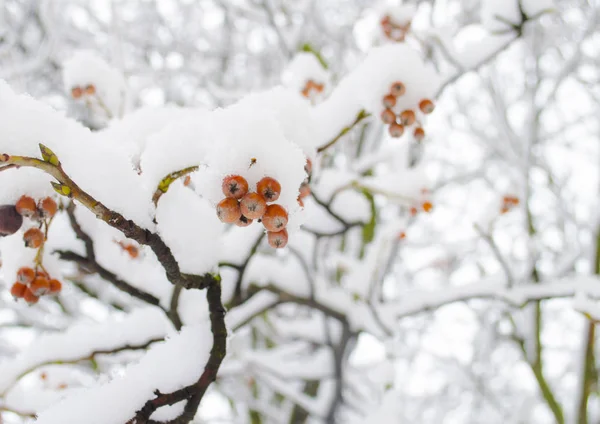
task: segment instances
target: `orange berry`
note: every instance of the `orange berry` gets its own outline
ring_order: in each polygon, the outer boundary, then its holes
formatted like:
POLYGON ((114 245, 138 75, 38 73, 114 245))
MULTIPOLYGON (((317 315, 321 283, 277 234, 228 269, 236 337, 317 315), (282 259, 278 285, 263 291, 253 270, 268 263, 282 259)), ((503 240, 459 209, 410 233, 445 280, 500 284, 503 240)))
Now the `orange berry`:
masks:
POLYGON ((425 212, 430 212, 432 210, 433 206, 431 202, 427 201, 425 201, 424 203, 423 201, 422 207, 425 212))
POLYGON ((304 207, 304 203, 302 198, 299 196, 297 199, 297 201, 299 205, 299 206, 303 208, 304 207))
POLYGON ((185 187, 186 186, 189 186, 191 182, 191 178, 188 174, 184 179, 183 183, 185 187))
POLYGON ((510 208, 507 206, 502 206, 501 211, 500 209, 501 214, 505 214, 505 213, 509 212, 510 208))
POLYGON ((324 84, 320 83, 316 83, 314 86, 314 89, 319 93, 323 92, 324 88, 324 84))
POLYGON ((385 15, 381 20, 380 23, 383 25, 388 24, 390 23, 390 19, 389 15, 385 15))
POLYGON ((44 240, 44 234, 40 229, 36 228, 31 228, 25 232, 23 238, 25 242, 25 247, 38 248, 43 244, 44 240))
POLYGON ((299 198, 303 198, 308 196, 311 192, 310 186, 306 183, 302 183, 299 190, 299 198))
POLYGON ((22 298, 24 295, 25 291, 28 287, 26 285, 20 282, 15 282, 12 286, 10 291, 12 296, 16 299, 18 298, 22 298))
POLYGON ((222 222, 227 223, 233 223, 237 221, 241 216, 241 212, 240 207, 237 200, 233 198, 226 198, 218 203, 216 208, 218 217, 222 222))
POLYGON ((424 129, 420 127, 416 127, 413 133, 413 135, 416 141, 420 142, 424 139, 425 135, 424 129))
POLYGON ((36 273, 36 277, 39 277, 49 279, 49 277, 48 273, 40 269, 36 273))
POLYGON ((402 125, 408 126, 412 125, 415 121, 415 113, 411 110, 404 110, 400 115, 400 121, 402 125))
POLYGON ((133 260, 139 256, 139 250, 136 246, 132 244, 129 244, 125 246, 124 249, 129 255, 133 260))
POLYGON ((514 205, 518 205, 519 203, 519 198, 515 196, 509 195, 505 195, 503 198, 503 202, 506 204, 514 205))
POLYGON ((50 285, 49 281, 45 278, 41 277, 37 277, 29 286, 30 291, 31 290, 33 294, 37 296, 41 296, 49 292, 50 292, 50 285))
POLYGON ((392 123, 389 127, 388 129, 390 136, 394 138, 398 138, 402 136, 404 132, 404 126, 396 123, 392 123))
POLYGON ((288 239, 288 234, 287 230, 283 229, 283 230, 276 232, 270 232, 272 231, 267 232, 267 239, 270 246, 274 248, 283 248, 287 245, 288 239))
POLYGON ((30 217, 36 214, 37 210, 37 207, 34 199, 28 196, 24 195, 20 197, 15 206, 17 212, 23 216, 30 217))
POLYGON ((77 86, 71 89, 71 94, 74 99, 79 99, 83 94, 83 90, 81 87, 77 86))
POLYGON ((246 216, 242 215, 241 215, 239 219, 235 222, 235 225, 239 227, 246 227, 252 224, 253 220, 252 219, 248 219, 246 216))
POLYGON ((304 168, 306 173, 309 175, 312 173, 312 160, 307 158, 306 163, 304 168))
POLYGON ((310 89, 308 87, 304 87, 306 88, 303 88, 301 92, 304 97, 308 98, 310 94, 310 89))
POLYGON ((390 124, 394 123, 396 119, 396 115, 395 114, 391 109, 384 109, 384 110, 381 114, 381 118, 384 123, 386 124, 390 124))
POLYGON ((400 232, 397 237, 399 239, 397 240, 402 240, 406 238, 406 236, 405 232, 400 232))
POLYGON ((39 209, 42 211, 42 216, 45 218, 52 218, 56 213, 58 208, 57 204, 52 198, 48 197, 42 199, 38 204, 39 209))
POLYGON ((39 301, 39 297, 34 294, 30 288, 26 288, 23 294, 23 297, 26 302, 31 305, 35 304, 39 301))
POLYGON ((432 101, 428 99, 423 99, 419 104, 419 109, 425 114, 427 114, 432 113, 435 107, 432 101))
POLYGON ((287 226, 288 220, 288 213, 282 206, 277 204, 268 205, 265 213, 262 218, 262 222, 266 230, 270 232, 276 232, 281 231, 287 226))
POLYGON ((62 289, 62 284, 59 280, 53 279, 49 281, 49 293, 51 294, 55 294, 61 291, 62 289))
POLYGON ((410 208, 410 215, 413 216, 417 215, 418 211, 418 209, 414 206, 410 208))
POLYGON ((264 177, 257 183, 256 190, 267 202, 272 202, 276 201, 279 197, 281 192, 281 186, 279 182, 273 178, 269 177, 264 177))
POLYGON ((23 267, 18 270, 17 275, 17 281, 24 284, 28 284, 34 280, 35 278, 35 271, 31 268, 27 267, 23 267))
POLYGON ((245 217, 251 220, 254 219, 260 219, 263 215, 267 209, 267 205, 265 200, 260 194, 252 192, 247 194, 242 198, 240 202, 240 206, 241 214, 245 217))
POLYGON ((248 192, 248 184, 245 178, 241 176, 237 175, 231 175, 224 178, 222 184, 222 190, 225 196, 229 198, 240 199, 248 192))
POLYGON ((85 87, 85 94, 88 95, 93 95, 96 93, 96 89, 94 85, 92 84, 90 84, 85 87))
POLYGON ((383 103, 384 107, 389 109, 393 108, 396 104, 396 97, 390 94, 387 94, 387 95, 383 97, 383 103))
POLYGON ((390 90, 390 94, 396 97, 401 96, 405 93, 406 89, 404 84, 400 81, 396 81, 391 85, 390 90))

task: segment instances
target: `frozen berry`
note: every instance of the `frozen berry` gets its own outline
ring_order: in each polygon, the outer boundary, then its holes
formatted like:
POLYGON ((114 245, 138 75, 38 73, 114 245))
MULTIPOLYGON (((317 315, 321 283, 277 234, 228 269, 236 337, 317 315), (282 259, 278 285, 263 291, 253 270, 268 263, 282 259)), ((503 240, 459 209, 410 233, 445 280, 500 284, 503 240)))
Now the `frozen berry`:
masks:
POLYGON ((24 284, 28 284, 34 280, 35 276, 35 271, 31 268, 27 267, 23 267, 18 270, 17 275, 17 281, 24 284))
POLYGON ((41 269, 40 269, 36 271, 36 277, 45 278, 45 279, 49 279, 49 277, 48 273, 41 269))
POLYGON ((309 184, 305 183, 302 183, 299 190, 299 197, 302 198, 307 197, 309 194, 310 196, 311 190, 309 184))
POLYGON ((15 233, 21 228, 23 221, 22 215, 17 212, 15 206, 11 205, 2 205, 0 208, 0 237, 11 235, 15 233))
POLYGON ((261 218, 267 209, 267 205, 265 200, 260 194, 252 192, 247 194, 241 199, 240 204, 240 209, 243 216, 249 219, 257 219, 261 218))
POLYGON ((90 84, 85 87, 85 94, 88 95, 94 95, 96 92, 96 87, 92 84, 90 84))
POLYGON ((71 94, 74 99, 79 99, 83 94, 83 90, 81 87, 77 86, 71 89, 71 94))
POLYGON ((191 177, 189 175, 184 178, 184 180, 183 185, 185 186, 189 186, 191 182, 191 177))
POLYGON ((418 209, 416 207, 412 206, 410 209, 410 215, 412 216, 416 216, 418 212, 418 209))
POLYGON ((49 281, 45 278, 41 277, 37 277, 29 286, 29 287, 33 294, 37 296, 41 296, 49 292, 50 290, 50 285, 49 281))
POLYGON ((283 230, 276 232, 270 232, 272 231, 267 232, 267 239, 270 246, 274 248, 283 248, 287 245, 288 239, 288 234, 287 230, 283 229, 283 230))
POLYGON ((12 286, 10 291, 12 296, 16 299, 17 298, 22 298, 27 287, 26 285, 20 282, 15 282, 12 286))
POLYGON ((425 133, 422 127, 416 127, 413 133, 415 140, 419 142, 423 140, 425 136, 425 133))
POLYGON ((404 110, 400 115, 400 123, 403 125, 408 126, 412 125, 415 121, 415 113, 411 110, 404 110))
POLYGON ((31 289, 27 288, 26 288, 23 294, 23 297, 26 302, 31 305, 35 304, 39 301, 39 297, 34 294, 31 289))
POLYGON ((25 242, 25 247, 38 248, 43 244, 44 240, 44 234, 40 229, 36 228, 31 228, 25 232, 23 238, 25 242))
POLYGON ((37 207, 34 199, 28 196, 24 195, 19 198, 15 206, 18 213, 26 217, 30 217, 36 214, 37 211, 37 207))
POLYGON ((425 114, 427 114, 432 113, 435 107, 432 101, 428 99, 423 99, 419 104, 419 109, 425 114))
POLYGON ((514 205, 518 205, 519 203, 519 198, 515 196, 509 195, 507 195, 503 197, 503 202, 506 204, 514 205))
POLYGON ((390 24, 390 19, 389 15, 385 15, 381 20, 380 22, 382 25, 389 24, 390 24))
POLYGON ((53 279, 49 281, 49 293, 51 294, 55 294, 61 291, 62 289, 62 284, 59 280, 53 279))
POLYGON ((391 109, 384 109, 383 113, 382 111, 381 117, 382 121, 386 124, 390 124, 394 123, 396 119, 396 115, 394 113, 391 109))
POLYGON ((241 176, 237 175, 231 175, 224 178, 222 184, 222 190, 225 196, 229 198, 240 199, 248 192, 248 184, 245 178, 241 176))
POLYGON ((389 109, 394 107, 396 104, 396 97, 390 94, 387 94, 387 95, 383 97, 383 103, 384 107, 389 109))
POLYGON ((507 206, 502 206, 501 211, 500 209, 501 214, 505 214, 509 212, 510 208, 507 206))
POLYGON ((401 82, 397 81, 392 84, 390 88, 390 94, 396 97, 401 96, 405 93, 406 89, 404 84, 401 82))
POLYGON ((268 206, 266 211, 262 218, 262 222, 266 230, 272 232, 277 232, 283 230, 286 226, 288 222, 288 214, 284 208, 281 205, 276 204, 268 206))
POLYGON ((304 208, 304 203, 302 197, 298 196, 297 201, 300 207, 304 208))
POLYGON ((139 248, 132 244, 129 244, 125 246, 124 249, 133 260, 139 256, 139 248))
POLYGON ((390 136, 394 138, 398 138, 402 136, 404 132, 404 126, 396 123, 392 123, 389 127, 388 129, 390 136))
POLYGON ((424 203, 423 201, 422 207, 425 212, 430 212, 432 210, 433 206, 431 202, 427 201, 425 201, 424 203))
POLYGON ((246 216, 242 215, 241 215, 239 219, 235 222, 235 225, 239 227, 246 227, 252 224, 253 220, 252 219, 248 219, 246 216))
POLYGON ((279 197, 281 192, 281 186, 279 182, 273 178, 269 177, 263 177, 257 184, 257 192, 268 202, 272 202, 276 201, 279 197))
POLYGON ((227 223, 233 223, 237 221, 241 216, 241 212, 240 207, 237 200, 233 198, 226 198, 219 202, 216 208, 218 217, 222 222, 227 223))
POLYGON ((398 240, 404 240, 406 237, 406 233, 402 231, 403 232, 398 233, 398 237, 397 235, 398 240))
POLYGON ((304 168, 306 173, 309 175, 312 173, 312 160, 307 158, 306 163, 304 168))
POLYGON ((52 198, 48 197, 47 197, 39 201, 38 207, 42 212, 42 216, 46 218, 52 218, 56 213, 58 208, 56 203, 52 198))

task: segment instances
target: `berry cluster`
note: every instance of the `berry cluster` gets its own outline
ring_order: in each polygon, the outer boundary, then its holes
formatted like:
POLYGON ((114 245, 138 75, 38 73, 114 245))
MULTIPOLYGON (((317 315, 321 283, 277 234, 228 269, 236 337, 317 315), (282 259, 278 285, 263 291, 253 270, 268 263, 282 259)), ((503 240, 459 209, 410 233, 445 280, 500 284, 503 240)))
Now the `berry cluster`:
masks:
POLYGON ((396 42, 403 42, 407 33, 409 32, 411 25, 410 21, 404 24, 400 24, 393 22, 389 15, 385 15, 380 21, 381 27, 387 39, 396 42))
POLYGON ((58 205, 52 198, 48 197, 41 199, 37 202, 32 198, 26 195, 24 195, 19 198, 14 207, 15 212, 21 217, 21 226, 24 219, 29 219, 37 224, 26 230, 23 235, 25 246, 29 248, 39 249, 34 261, 35 263, 34 268, 22 267, 17 274, 17 280, 13 285, 11 289, 11 294, 16 298, 23 298, 28 304, 34 304, 38 302, 40 296, 47 294, 54 294, 60 292, 62 285, 58 280, 50 278, 48 274, 45 270, 42 263, 43 257, 43 248, 47 238, 48 229, 53 218, 58 210, 58 205), (43 232, 41 228, 45 228, 43 232))
POLYGON ((324 89, 324 84, 315 82, 314 80, 310 79, 309 79, 302 90, 302 95, 307 98, 312 100, 318 95, 322 93, 324 89))
MULTIPOLYGON (((423 140, 425 133, 422 127, 421 122, 417 119, 417 115, 413 109, 406 109, 396 113, 394 109, 396 107, 398 98, 404 95, 406 91, 404 83, 397 81, 392 84, 388 93, 383 97, 382 101, 384 109, 381 114, 381 118, 384 123, 389 125, 388 130, 390 135, 395 138, 401 137, 404 133, 406 127, 414 126, 413 135, 415 139, 419 142, 423 140)), ((432 101, 428 99, 422 99, 418 105, 418 109, 424 114, 430 114, 434 109, 434 105, 432 101)))
POLYGON ((239 175, 229 175, 222 180, 222 191, 226 197, 218 203, 216 209, 218 218, 225 223, 232 223, 240 227, 249 226, 255 220, 260 220, 267 231, 268 244, 274 248, 282 248, 286 246, 288 239, 288 234, 286 228, 288 221, 288 214, 283 206, 276 204, 267 204, 277 201, 281 192, 281 185, 276 179, 267 176, 261 179, 256 186, 256 192, 250 192, 248 183, 245 178, 239 175))
POLYGON ((504 214, 510 211, 511 209, 519 204, 519 198, 513 195, 506 195, 504 196, 503 197, 503 203, 500 210, 501 214, 504 214))
POLYGON ((71 92, 71 96, 75 99, 79 99, 84 95, 88 96, 92 96, 96 94, 96 89, 94 85, 93 84, 89 84, 88 86, 82 87, 78 86, 72 87, 71 92))
POLYGON ((21 267, 17 273, 17 281, 12 284, 11 291, 12 296, 16 299, 22 298, 29 304, 34 304, 38 302, 40 297, 44 295, 51 295, 59 293, 62 289, 62 285, 60 281, 56 279, 51 279, 47 272, 42 269, 35 270, 29 267, 21 267))
POLYGON ((410 211, 410 216, 416 216, 420 210, 425 211, 423 212, 429 213, 433 209, 433 205, 429 198, 429 190, 424 187, 421 191, 422 196, 421 197, 420 204, 411 206, 410 211))

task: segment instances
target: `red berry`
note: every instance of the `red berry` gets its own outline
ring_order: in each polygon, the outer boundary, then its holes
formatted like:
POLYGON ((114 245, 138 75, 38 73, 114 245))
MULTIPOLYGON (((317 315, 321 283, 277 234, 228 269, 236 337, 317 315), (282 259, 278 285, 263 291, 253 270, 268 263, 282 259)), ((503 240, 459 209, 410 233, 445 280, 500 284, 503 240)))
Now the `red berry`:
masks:
POLYGON ((18 270, 17 275, 17 281, 24 284, 28 284, 32 282, 35 278, 35 271, 31 268, 27 267, 23 267, 18 270))
POLYGON ((12 286, 10 291, 12 296, 16 299, 18 298, 22 298, 27 287, 26 285, 20 282, 15 282, 12 286))
POLYGON ((31 228, 25 232, 23 238, 25 242, 25 247, 38 248, 43 244, 44 240, 44 234, 40 229, 36 228, 31 228))
POLYGON ((276 201, 279 197, 281 192, 281 186, 279 182, 273 178, 269 177, 263 177, 257 184, 257 192, 268 202, 272 202, 276 201))
POLYGON ((390 136, 394 138, 398 138, 402 136, 404 132, 404 126, 396 123, 392 123, 389 127, 388 129, 390 136))
POLYGON ((241 215, 239 219, 235 222, 235 225, 239 227, 246 227, 252 224, 253 220, 252 219, 248 219, 246 216, 242 215, 241 215))
POLYGON ((22 215, 17 212, 15 206, 11 205, 2 205, 0 208, 0 237, 11 235, 15 233, 21 228, 23 221, 22 215))
POLYGON ((404 110, 400 115, 400 121, 402 125, 408 126, 412 125, 415 121, 415 113, 411 110, 404 110))
POLYGON ((383 97, 383 103, 384 107, 389 109, 394 107, 396 104, 396 97, 390 94, 387 94, 387 95, 383 97))
POLYGON ((49 293, 51 294, 55 294, 61 291, 62 289, 62 284, 59 280, 53 279, 49 281, 49 293))
POLYGON ((248 184, 245 178, 241 176, 237 175, 231 175, 224 178, 222 184, 222 190, 225 196, 229 198, 240 199, 248 192, 248 184))
POLYGON ((419 142, 423 140, 425 136, 425 133, 423 129, 424 128, 418 127, 416 128, 415 129, 413 134, 415 139, 415 140, 419 142))
POLYGON ((277 232, 283 230, 287 226, 288 220, 288 214, 282 206, 277 204, 273 204, 268 206, 266 211, 262 218, 262 222, 266 230, 270 232, 277 232))
POLYGON ((401 82, 397 81, 392 84, 390 88, 390 94, 396 97, 401 96, 405 93, 406 89, 404 84, 401 82))
POLYGON ((71 94, 74 99, 79 99, 83 94, 83 90, 81 87, 77 86, 71 89, 71 94))
POLYGON ((49 281, 45 278, 41 277, 37 277, 29 286, 29 288, 33 294, 37 296, 41 296, 49 292, 50 292, 50 285, 49 281))
POLYGON ((28 196, 24 195, 20 197, 15 206, 18 213, 26 217, 30 217, 36 214, 37 210, 37 207, 34 199, 28 196))
POLYGON ((38 207, 42 212, 42 216, 46 218, 51 218, 56 214, 58 207, 56 203, 52 198, 48 197, 47 197, 39 201, 38 207))
POLYGON ((39 301, 39 297, 34 294, 29 288, 26 288, 23 294, 23 297, 26 302, 31 305, 34 304, 35 304, 39 301))
POLYGON ((432 101, 428 99, 423 99, 419 104, 419 109, 425 114, 427 114, 432 113, 435 107, 432 101))
POLYGON ((267 209, 267 205, 265 200, 260 194, 252 192, 247 194, 241 199, 240 204, 240 209, 243 216, 249 219, 260 219, 263 215, 267 209))
POLYGON ((267 232, 267 239, 270 246, 274 248, 283 248, 287 245, 288 239, 288 234, 287 230, 283 229, 283 230, 276 232, 270 232, 272 231, 267 232))
POLYGON ((396 118, 396 116, 394 112, 390 109, 384 109, 384 110, 381 115, 381 117, 382 121, 386 124, 391 124, 395 122, 396 118))
POLYGON ((240 207, 237 200, 233 198, 226 198, 218 203, 216 208, 218 217, 222 222, 227 223, 233 223, 237 221, 241 216, 241 212, 240 207))
POLYGON ((85 94, 89 95, 93 95, 96 93, 96 89, 94 85, 92 84, 85 86, 85 94))

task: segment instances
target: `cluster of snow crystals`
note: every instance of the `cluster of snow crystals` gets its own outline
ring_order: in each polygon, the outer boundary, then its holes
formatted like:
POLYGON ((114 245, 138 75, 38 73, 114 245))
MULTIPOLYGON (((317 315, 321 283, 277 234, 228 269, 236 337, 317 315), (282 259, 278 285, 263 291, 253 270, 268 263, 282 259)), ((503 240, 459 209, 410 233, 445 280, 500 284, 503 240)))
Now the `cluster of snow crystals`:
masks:
MULTIPOLYGON (((146 228, 152 228, 152 203, 142 186, 139 177, 133 169, 129 158, 123 153, 100 142, 92 136, 90 131, 75 121, 26 95, 17 95, 5 83, 0 81, 0 152, 12 155, 23 155, 41 158, 38 143, 42 143, 55 152, 59 159, 65 172, 85 191, 109 208, 122 214, 127 218, 146 228)), ((48 182, 48 178, 39 178, 39 186, 45 189, 48 182)), ((33 190, 42 190, 32 185, 28 186, 33 190)), ((14 192, 8 194, 11 199, 15 196, 14 192)))
POLYGON ((378 117, 384 109, 382 99, 389 91, 392 84, 397 81, 402 82, 406 88, 405 94, 397 98, 397 103, 393 110, 398 113, 406 109, 413 109, 421 123, 425 118, 418 108, 419 102, 426 98, 431 99, 435 93, 439 83, 438 77, 432 67, 425 64, 416 50, 405 44, 391 44, 372 49, 363 62, 351 73, 344 78, 326 100, 312 109, 315 126, 319 131, 318 137, 321 145, 326 143, 337 135, 341 129, 350 124, 362 109, 378 117))
POLYGON ((554 10, 554 0, 483 0, 481 7, 481 20, 483 25, 490 31, 497 32, 511 30, 511 25, 519 25, 522 20, 520 7, 527 18, 539 16, 539 14, 554 10))
POLYGON ((126 99, 126 87, 124 77, 122 73, 110 65, 103 59, 91 51, 82 50, 77 52, 70 58, 65 61, 63 65, 63 83, 68 96, 72 97, 72 90, 77 87, 82 88, 85 92, 86 87, 93 86, 95 90, 94 94, 90 95, 85 94, 77 100, 87 102, 97 108, 101 108, 101 114, 106 113, 102 108, 106 107, 110 114, 108 118, 121 116, 124 110, 126 99))
POLYGON ((156 216, 159 234, 170 248, 179 263, 182 272, 201 275, 213 271, 217 264, 219 256, 221 235, 224 227, 217 217, 213 205, 184 186, 180 181, 171 185, 170 189, 161 199, 157 207, 156 216))
MULTIPOLYGON (((40 413, 36 423, 43 424, 83 423, 92 424, 124 423, 131 419, 147 400, 153 398, 156 389, 164 393, 169 393, 194 383, 199 378, 208 359, 212 340, 209 322, 185 327, 180 333, 171 336, 163 343, 153 345, 139 362, 128 366, 124 371, 122 376, 117 376, 109 381, 88 389, 80 390, 40 413)), ((138 323, 143 327, 148 323, 138 323)))
POLYGON ((94 352, 115 349, 126 345, 133 346, 143 345, 152 340, 165 338, 170 325, 164 314, 156 308, 140 308, 125 316, 113 318, 101 323, 88 323, 84 322, 76 324, 64 332, 45 334, 36 339, 27 349, 14 358, 0 362, 0 393, 5 393, 17 380, 23 373, 50 362, 71 361, 89 357, 94 352), (116 327, 120 331, 111 331, 116 327))
POLYGON ((325 69, 318 59, 313 53, 307 52, 298 52, 287 66, 282 75, 282 81, 284 86, 288 87, 298 93, 302 93, 307 87, 307 82, 312 81, 315 83, 323 85, 323 91, 326 92, 331 84, 331 75, 329 71, 325 69))

